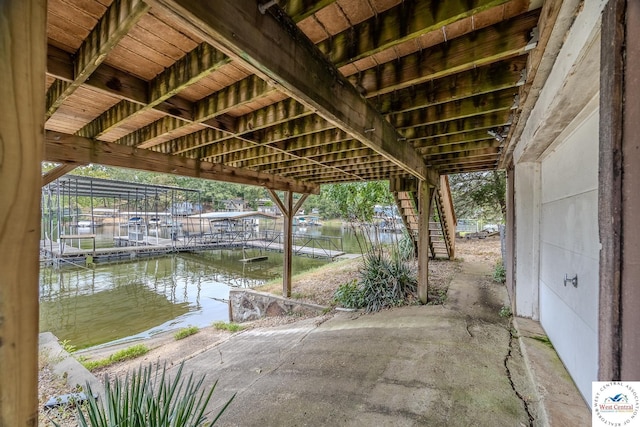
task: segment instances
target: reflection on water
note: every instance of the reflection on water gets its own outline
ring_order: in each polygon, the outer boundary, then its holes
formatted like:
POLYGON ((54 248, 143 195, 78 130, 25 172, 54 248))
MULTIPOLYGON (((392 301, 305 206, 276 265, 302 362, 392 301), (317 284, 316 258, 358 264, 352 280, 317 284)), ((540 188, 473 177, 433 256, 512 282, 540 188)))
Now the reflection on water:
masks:
MULTIPOLYGON (((90 269, 82 267, 42 268, 40 275, 40 331, 52 331, 60 340, 67 340, 78 348, 82 348, 112 341, 144 336, 189 325, 204 327, 218 320, 228 320, 228 305, 220 300, 227 299, 230 287, 253 287, 282 276, 283 255, 275 252, 260 253, 257 249, 245 250, 215 250, 114 264, 99 264, 90 269), (267 254, 268 260, 254 263, 242 263, 240 259, 253 257, 267 254)), ((346 226, 340 227, 322 226, 293 231, 318 235, 343 237, 343 250, 348 253, 360 253, 360 245, 353 230, 346 226)), ((327 262, 304 257, 294 257, 292 268, 294 274, 322 265, 327 262)), ((99 238, 105 242, 112 241, 113 231, 105 226, 99 238)), ((397 238, 382 235, 381 239, 397 238)))
MULTIPOLYGON (((40 275, 40 331, 52 331, 60 340, 67 340, 78 348, 82 348, 121 339, 148 336, 156 333, 189 325, 204 327, 217 320, 228 320, 228 305, 220 300, 227 299, 230 286, 253 287, 282 275, 282 253, 268 253, 268 260, 257 263, 243 263, 238 260, 247 256, 257 256, 257 251, 244 251, 217 250, 190 254, 172 255, 154 259, 147 259, 131 262, 96 266, 92 269, 78 267, 72 268, 42 268, 40 275)), ((326 262, 302 257, 294 257, 292 268, 295 273, 321 265, 326 262)))

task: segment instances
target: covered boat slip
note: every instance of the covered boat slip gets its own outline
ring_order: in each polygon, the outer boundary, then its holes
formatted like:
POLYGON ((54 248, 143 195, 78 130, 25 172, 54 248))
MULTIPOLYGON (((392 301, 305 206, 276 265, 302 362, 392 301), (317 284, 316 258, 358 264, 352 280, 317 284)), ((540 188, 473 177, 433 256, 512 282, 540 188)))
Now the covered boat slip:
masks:
MULTIPOLYGON (((601 378, 614 380, 635 369, 630 356, 640 345, 630 328, 632 309, 621 311, 623 290, 626 304, 640 303, 637 292, 615 278, 632 261, 631 252, 620 252, 621 215, 632 215, 637 189, 616 153, 633 154, 628 135, 636 134, 637 112, 622 101, 638 98, 637 86, 624 84, 627 74, 639 69, 615 61, 635 61, 637 3, 621 0, 563 1, 509 0, 438 1, 432 0, 326 1, 182 0, 11 0, 0 3, 0 72, 5 80, 0 87, 0 192, 0 272, 0 425, 26 425, 35 423, 37 367, 39 202, 41 187, 81 165, 92 163, 266 187, 284 216, 284 295, 290 295, 293 218, 308 194, 318 194, 320 184, 388 180, 419 252, 419 297, 427 302, 430 218, 437 208, 443 234, 453 233, 451 205, 445 186, 446 174, 506 169, 510 172, 507 253, 507 272, 512 293, 538 292, 535 265, 540 250, 526 233, 513 208, 536 184, 537 163, 543 154, 552 156, 554 138, 572 131, 570 124, 597 90, 589 81, 600 69, 602 90, 608 94, 601 111, 601 147, 606 174, 599 177, 603 255, 601 259, 601 306, 599 335, 601 378), (602 31, 603 63, 583 54, 598 45, 602 31), (42 176, 42 160, 60 164, 42 176), (612 18, 599 20, 606 5, 612 18)), ((446 244, 448 257, 454 256, 453 243, 446 244)))

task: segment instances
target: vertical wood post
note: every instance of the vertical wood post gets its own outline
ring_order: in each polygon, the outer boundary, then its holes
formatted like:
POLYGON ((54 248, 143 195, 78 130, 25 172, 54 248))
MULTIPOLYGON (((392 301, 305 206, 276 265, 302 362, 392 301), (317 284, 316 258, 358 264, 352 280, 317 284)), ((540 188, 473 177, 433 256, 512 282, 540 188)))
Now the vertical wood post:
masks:
POLYGON ((602 20, 600 91, 599 156, 599 235, 601 245, 599 271, 600 290, 599 301, 599 335, 598 339, 599 351, 599 368, 598 379, 602 381, 620 380, 620 366, 621 340, 620 331, 622 250, 621 246, 622 224, 621 212, 623 208, 622 197, 622 145, 624 58, 624 26, 625 0, 611 0, 604 10, 602 20))
POLYGON ((289 191, 285 193, 285 203, 286 213, 283 212, 284 216, 284 223, 283 256, 283 296, 290 297, 292 285, 291 281, 292 265, 292 231, 294 211, 293 208, 293 192, 289 191))
POLYGON ((640 294, 638 279, 640 272, 640 243, 637 238, 640 231, 637 215, 640 208, 638 190, 640 186, 640 172, 637 167, 640 162, 637 136, 640 131, 640 108, 637 99, 640 94, 640 4, 634 1, 611 0, 604 10, 602 22, 600 91, 599 216, 600 241, 602 246, 600 255, 599 346, 599 380, 606 381, 637 380, 640 376, 640 334, 638 334, 640 294))
POLYGON ((41 163, 44 137, 46 49, 46 0, 0 1, 0 71, 3 81, 0 87, 0 179, 0 426, 37 426, 38 336, 38 297, 40 218, 41 163))
POLYGON ((510 297, 513 311, 515 312, 515 297, 514 293, 516 288, 515 285, 515 255, 516 221, 514 203, 515 203, 514 190, 514 167, 512 162, 507 168, 506 205, 506 220, 505 231, 506 259, 503 260, 506 273, 506 287, 510 297))
POLYGON ((418 187, 418 203, 419 219, 418 242, 418 298, 425 305, 428 301, 428 271, 429 249, 429 222, 433 192, 429 185, 426 181, 420 180, 418 187))

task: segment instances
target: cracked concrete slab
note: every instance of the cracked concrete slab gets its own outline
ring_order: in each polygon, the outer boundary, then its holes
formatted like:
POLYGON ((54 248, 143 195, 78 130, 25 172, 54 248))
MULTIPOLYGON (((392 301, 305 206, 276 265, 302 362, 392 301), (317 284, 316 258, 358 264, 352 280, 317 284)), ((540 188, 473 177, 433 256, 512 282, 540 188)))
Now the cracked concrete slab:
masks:
POLYGON ((489 268, 480 264, 463 263, 463 269, 451 283, 448 300, 443 306, 411 306, 373 314, 339 313, 323 323, 310 319, 288 326, 244 332, 186 361, 185 370, 207 375, 209 383, 220 380, 209 409, 214 410, 236 392, 236 398, 216 425, 231 426, 310 426, 329 425, 352 426, 398 426, 443 425, 455 426, 538 425, 538 412, 526 408, 539 402, 510 320, 499 316, 500 308, 509 303, 505 287, 491 281, 489 268))

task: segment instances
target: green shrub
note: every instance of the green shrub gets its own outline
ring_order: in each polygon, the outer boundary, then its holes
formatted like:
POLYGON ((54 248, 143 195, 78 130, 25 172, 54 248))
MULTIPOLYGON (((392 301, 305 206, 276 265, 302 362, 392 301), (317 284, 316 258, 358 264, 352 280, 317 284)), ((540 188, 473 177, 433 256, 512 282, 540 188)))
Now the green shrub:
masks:
MULTIPOLYGON (((181 364, 172 379, 166 374, 166 366, 156 369, 153 376, 151 366, 141 367, 123 380, 116 378, 112 381, 105 375, 104 405, 94 399, 89 399, 88 404, 78 408, 79 427, 140 427, 144 426, 155 427, 209 426, 214 424, 226 409, 236 395, 232 396, 218 412, 213 420, 208 423, 205 411, 215 389, 217 382, 207 393, 203 386, 204 376, 196 380, 192 374, 185 380, 182 376, 183 364, 181 364)), ((95 395, 87 383, 87 396, 95 395)))
POLYGON ((355 279, 351 281, 340 285, 334 294, 334 299, 337 304, 344 308, 355 309, 364 307, 364 301, 362 291, 358 285, 358 281, 355 279))
POLYGON ((225 330, 231 332, 237 332, 244 329, 244 326, 241 325, 236 323, 230 322, 218 321, 213 323, 213 327, 218 330, 225 330))
POLYGON ((118 362, 126 360, 135 358, 145 354, 149 351, 148 347, 142 344, 138 344, 119 351, 111 355, 107 358, 93 361, 81 361, 82 364, 90 371, 100 368, 105 367, 118 362))
POLYGON ((175 340, 180 340, 195 334, 199 332, 199 328, 196 326, 188 326, 190 327, 183 328, 178 331, 174 335, 175 340))
POLYGON ((506 271, 503 263, 500 259, 496 264, 494 270, 493 277, 494 281, 495 281, 499 283, 505 283, 506 279, 506 271))

